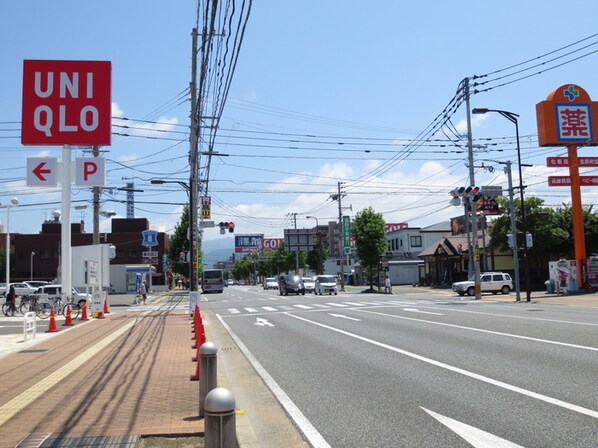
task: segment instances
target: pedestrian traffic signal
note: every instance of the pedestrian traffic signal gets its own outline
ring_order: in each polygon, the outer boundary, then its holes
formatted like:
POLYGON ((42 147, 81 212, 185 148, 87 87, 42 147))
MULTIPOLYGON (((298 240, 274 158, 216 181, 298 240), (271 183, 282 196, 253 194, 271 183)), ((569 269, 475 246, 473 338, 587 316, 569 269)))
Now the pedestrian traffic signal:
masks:
POLYGON ((458 254, 462 254, 463 251, 462 244, 458 243, 460 244, 457 244, 457 252, 458 254))

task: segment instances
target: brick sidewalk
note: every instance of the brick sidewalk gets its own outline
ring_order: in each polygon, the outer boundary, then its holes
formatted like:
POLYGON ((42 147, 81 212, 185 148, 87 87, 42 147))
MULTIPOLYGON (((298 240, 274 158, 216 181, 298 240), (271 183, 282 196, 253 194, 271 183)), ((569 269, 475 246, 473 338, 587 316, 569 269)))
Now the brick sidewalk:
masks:
POLYGON ((71 439, 98 436, 143 435, 204 434, 204 421, 198 418, 199 384, 188 379, 195 371, 195 364, 190 360, 196 353, 191 348, 191 321, 187 311, 147 311, 142 313, 126 312, 108 315, 106 319, 89 322, 30 347, 26 353, 15 353, 0 360, 0 446, 13 447, 31 433, 46 435, 52 433, 51 438, 71 439), (124 329, 122 334, 102 348, 96 346, 124 329), (14 406, 22 409, 3 423, 4 419, 15 413, 5 405, 11 400, 14 406), (51 379, 66 371, 65 378, 53 385, 51 379), (31 395, 37 392, 36 387, 44 389, 31 401, 31 395), (89 354, 89 360, 80 359, 89 354))

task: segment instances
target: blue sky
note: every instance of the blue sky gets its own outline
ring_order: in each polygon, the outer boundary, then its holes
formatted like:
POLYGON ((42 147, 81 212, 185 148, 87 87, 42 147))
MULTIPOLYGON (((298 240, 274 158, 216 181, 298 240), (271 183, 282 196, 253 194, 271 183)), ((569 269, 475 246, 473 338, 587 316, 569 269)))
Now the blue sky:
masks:
MULTIPOLYGON (((406 222, 413 227, 424 227, 457 216, 461 210, 448 205, 450 189, 469 184, 464 137, 458 144, 451 130, 435 134, 426 145, 404 146, 423 132, 451 100, 463 78, 491 73, 538 57, 595 34, 596 1, 429 2, 309 0, 300 1, 256 0, 253 5, 214 149, 229 156, 212 159, 210 178, 213 221, 235 221, 237 234, 263 233, 269 237, 282 237, 282 229, 293 227, 291 214, 297 213, 297 227, 313 227, 315 215, 321 224, 338 218, 338 204, 329 198, 344 181, 343 206, 352 206, 351 216, 370 205, 389 222, 406 222)), ((112 61, 112 96, 114 125, 122 125, 125 117, 132 128, 113 127, 114 133, 111 146, 102 148, 107 161, 107 187, 124 187, 127 181, 135 182, 136 217, 147 217, 155 230, 171 231, 179 220, 186 193, 177 185, 150 185, 151 178, 188 180, 186 135, 190 105, 185 93, 190 81, 191 30, 195 19, 195 2, 190 0, 171 2, 141 0, 89 2, 4 1, 0 6, 2 66, 0 73, 0 202, 4 204, 17 195, 21 205, 11 211, 11 232, 36 233, 54 209, 60 209, 60 191, 25 187, 27 156, 61 156, 60 147, 25 147, 20 144, 22 65, 24 59, 105 60, 112 61)), ((539 60, 543 66, 522 65, 529 70, 484 86, 495 88, 472 96, 471 105, 518 113, 523 163, 534 165, 523 170, 528 195, 541 196, 549 206, 569 201, 568 189, 547 187, 546 175, 567 174, 546 168, 546 156, 563 155, 564 148, 537 148, 535 105, 562 84, 576 83, 598 101, 598 52, 598 37, 593 38, 539 60), (500 85, 530 75, 527 79, 500 85)), ((516 160, 513 124, 498 115, 474 116, 472 137, 490 139, 488 148, 475 150, 476 165, 494 166, 494 173, 476 167, 476 185, 508 185, 499 161, 516 160)), ((71 212, 74 222, 83 219, 91 233, 91 191, 73 187, 72 206, 89 204, 87 210, 71 212)), ((116 190, 102 194, 102 209, 126 216, 125 193, 116 190)), ((451 118, 452 131, 464 133, 465 106, 461 105, 451 118)), ((582 189, 583 205, 593 204, 598 190, 582 189)), ((206 240, 221 238, 216 229, 205 231, 206 240)), ((583 148, 579 155, 595 155, 595 148, 583 148)), ((515 68, 488 77, 494 79, 519 70, 515 68)), ((102 232, 109 230, 108 220, 101 219, 102 232)))

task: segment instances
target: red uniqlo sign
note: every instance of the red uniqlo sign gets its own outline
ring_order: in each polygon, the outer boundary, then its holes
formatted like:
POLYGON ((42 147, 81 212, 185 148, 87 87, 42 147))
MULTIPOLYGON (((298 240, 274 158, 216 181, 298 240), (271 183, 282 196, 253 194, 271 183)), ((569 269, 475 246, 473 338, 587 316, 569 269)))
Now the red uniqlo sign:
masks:
POLYGON ((111 62, 103 61, 64 61, 42 60, 24 60, 23 81, 22 132, 21 141, 23 145, 111 145, 111 62))

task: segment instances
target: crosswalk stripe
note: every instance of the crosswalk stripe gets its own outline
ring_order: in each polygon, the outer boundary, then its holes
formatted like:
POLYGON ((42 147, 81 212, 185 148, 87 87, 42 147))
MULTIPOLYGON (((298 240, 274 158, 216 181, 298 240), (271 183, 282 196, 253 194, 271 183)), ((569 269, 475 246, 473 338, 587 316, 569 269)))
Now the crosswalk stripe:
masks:
POLYGON ((237 309, 235 308, 231 308, 227 310, 230 312, 228 313, 233 314, 237 314, 241 312, 237 309))
POLYGON ((346 307, 349 306, 344 304, 338 303, 327 303, 327 305, 329 305, 337 307, 346 307))
POLYGON ((314 309, 310 306, 298 304, 296 305, 295 306, 295 307, 303 309, 314 309))
POLYGON ((247 311, 251 313, 256 313, 260 311, 254 308, 249 307, 245 307, 247 308, 243 308, 247 311))
POLYGON ((276 308, 268 306, 265 306, 261 308, 265 310, 268 311, 276 311, 276 308))
POLYGON ((326 304, 321 304, 317 303, 319 304, 311 304, 314 306, 320 308, 326 308, 326 309, 330 308, 330 306, 326 304))

